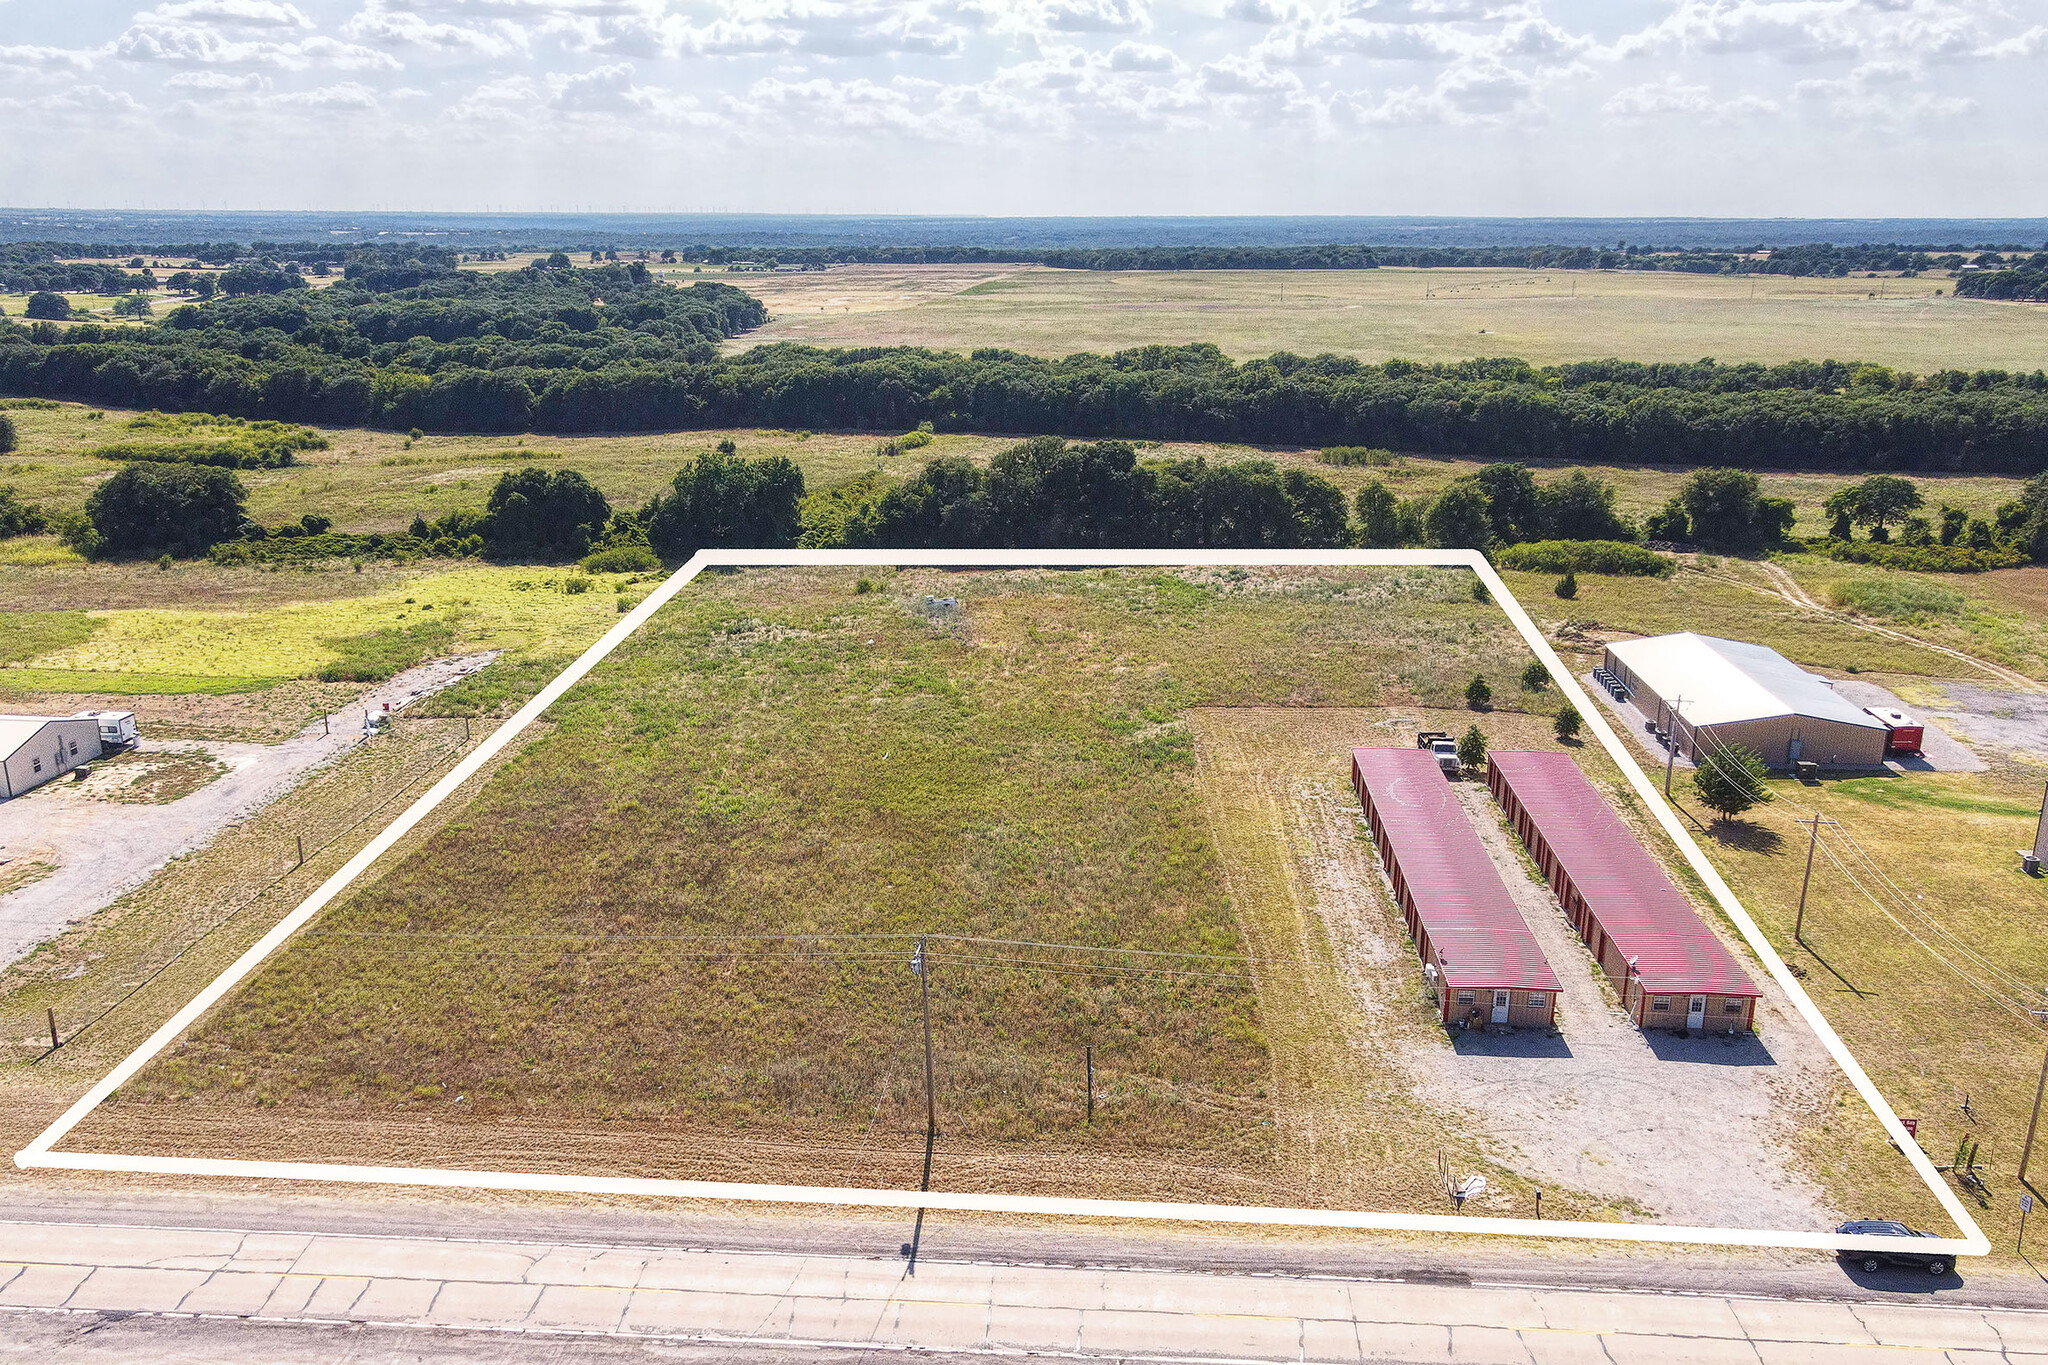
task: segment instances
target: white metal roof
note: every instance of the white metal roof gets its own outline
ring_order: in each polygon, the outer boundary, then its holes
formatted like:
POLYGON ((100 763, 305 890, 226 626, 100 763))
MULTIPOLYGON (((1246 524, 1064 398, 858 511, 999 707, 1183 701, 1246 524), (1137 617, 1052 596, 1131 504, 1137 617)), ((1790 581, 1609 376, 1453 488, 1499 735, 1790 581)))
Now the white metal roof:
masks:
POLYGON ((37 735, 46 726, 64 721, 78 722, 77 717, 43 717, 0 714, 0 761, 10 758, 37 735))
POLYGON ((1613 643, 1610 651, 1655 693, 1667 701, 1680 697, 1679 714, 1690 725, 1713 725, 1794 715, 1882 731, 1884 725, 1839 695, 1827 683, 1764 646, 1687 632, 1613 643))

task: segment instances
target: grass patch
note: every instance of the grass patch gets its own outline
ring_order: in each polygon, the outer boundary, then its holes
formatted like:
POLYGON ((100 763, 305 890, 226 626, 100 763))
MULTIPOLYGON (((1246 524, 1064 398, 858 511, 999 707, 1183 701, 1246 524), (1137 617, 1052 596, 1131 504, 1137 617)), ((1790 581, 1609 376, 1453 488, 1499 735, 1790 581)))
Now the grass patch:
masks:
POLYGON ((267 690, 290 679, 274 676, 212 675, 54 669, 35 667, 11 667, 0 672, 0 686, 11 692, 68 693, 145 696, 202 695, 226 695, 267 690))
POLYGON ((381 682, 431 657, 448 652, 456 633, 454 613, 447 613, 443 618, 406 627, 389 627, 354 636, 330 638, 322 642, 334 650, 338 656, 321 668, 317 676, 327 682, 381 682))
POLYGON ((204 750, 179 750, 164 752, 130 752, 106 761, 97 768, 93 781, 100 798, 126 804, 167 804, 189 796, 228 771, 226 765, 204 750), (107 782, 99 775, 104 772, 122 780, 107 782))
POLYGON ((1829 584, 1825 590, 1828 603, 1838 609, 1895 621, 1915 622, 1934 617, 1956 617, 1964 610, 1966 599, 1962 593, 1918 578, 1900 575, 1881 578, 1848 578, 1829 584))
POLYGON ((53 651, 71 648, 89 640, 101 623, 86 612, 33 612, 6 614, 5 630, 0 632, 0 665, 18 663, 53 651))
POLYGON ((371 1115, 425 1110, 465 1122, 645 1125, 726 1133, 728 1159, 751 1143, 814 1144, 912 1150, 923 1118, 909 946, 919 932, 1117 950, 1102 954, 935 940, 932 994, 946 1150, 1028 1162, 1059 1151, 1137 1164, 1074 1177, 1091 1188, 1162 1188, 1156 1162, 1173 1160, 1183 1182, 1254 1181, 1264 1195, 1314 1182, 1276 1154, 1265 1025, 1244 968, 1204 958, 1171 972, 1129 951, 1230 955, 1242 949, 1181 714, 1188 705, 1345 705, 1454 699, 1473 671, 1495 670, 1505 696, 1521 654, 1498 611, 1470 602, 1468 574, 1422 571, 891 575, 861 594, 844 571, 743 573, 703 579, 550 711, 550 727, 414 854, 323 917, 123 1100, 371 1115), (1080 1123, 1077 1059, 1093 1044, 1102 1093, 1093 1128, 1080 1123), (926 595, 960 597, 958 612, 927 614, 926 595), (764 944, 727 935, 794 935, 764 944))

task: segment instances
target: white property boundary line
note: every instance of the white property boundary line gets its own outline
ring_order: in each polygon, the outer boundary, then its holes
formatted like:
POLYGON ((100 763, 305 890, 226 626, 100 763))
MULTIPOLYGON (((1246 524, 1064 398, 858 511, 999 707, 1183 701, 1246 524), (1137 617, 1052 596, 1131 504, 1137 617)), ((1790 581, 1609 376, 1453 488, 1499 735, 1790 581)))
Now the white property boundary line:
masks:
POLYGON ((660 586, 14 1157, 21 1168, 194 1175, 414 1186, 1139 1219, 1822 1250, 1898 1250, 1897 1238, 1806 1232, 1142 1201, 545 1174, 451 1169, 55 1152, 51 1149, 104 1100, 179 1037, 398 841, 707 567, 1281 567, 1407 566, 1460 567, 1474 570, 1637 792, 1964 1236, 1915 1242, 1913 1251, 1982 1256, 1991 1249, 1985 1236, 1769 943, 1672 809, 1482 554, 1476 551, 927 551, 721 550, 700 552, 660 586))

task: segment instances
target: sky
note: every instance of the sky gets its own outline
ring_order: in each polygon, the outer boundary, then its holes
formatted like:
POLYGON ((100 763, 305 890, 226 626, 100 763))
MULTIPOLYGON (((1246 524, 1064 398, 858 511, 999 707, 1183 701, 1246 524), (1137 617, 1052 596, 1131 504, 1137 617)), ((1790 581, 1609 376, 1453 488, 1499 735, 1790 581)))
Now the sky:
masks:
POLYGON ((2048 2, 2030 0, 851 0, 170 0, 146 8, 107 0, 0 0, 0 203, 11 207, 700 211, 994 214, 1371 214, 1808 216, 2036 216, 2048 206, 2048 2))

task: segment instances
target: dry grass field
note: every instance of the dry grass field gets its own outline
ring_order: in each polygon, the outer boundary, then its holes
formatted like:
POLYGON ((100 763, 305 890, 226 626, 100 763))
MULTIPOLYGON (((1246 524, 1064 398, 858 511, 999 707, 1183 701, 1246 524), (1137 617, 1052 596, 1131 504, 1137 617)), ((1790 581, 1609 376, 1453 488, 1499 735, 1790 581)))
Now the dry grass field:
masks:
MULTIPOLYGON (((1445 1093, 1435 1073, 1483 1070, 1437 1028, 1342 775, 1345 748, 1468 717, 1456 699, 1474 671, 1490 676, 1500 708, 1480 718, 1497 744, 1548 745, 1549 695, 1519 689, 1520 644, 1462 575, 1433 571, 938 574, 835 571, 750 572, 703 580, 551 712, 546 730, 372 882, 335 907, 78 1133, 76 1143, 141 1151, 438 1162, 869 1184, 918 1179, 923 1112, 913 937, 930 932, 940 1131, 933 1185, 1431 1210, 1444 1207, 1435 1156, 1492 1182, 1477 1211, 1524 1214, 1539 1183, 1555 1216, 1653 1218, 1705 1184, 1675 1168, 1636 1181, 1597 1155, 1574 1182, 1528 1124, 1445 1093), (1080 1056, 1094 1046, 1096 1121, 1086 1122, 1080 1056)), ((1875 1125, 1810 1109, 1828 1094, 1788 1080, 1787 1104, 1728 1144, 1730 1179, 1809 1181, 1806 1126, 1862 1153, 1875 1125)), ((1910 1190, 1875 1158, 1826 1180, 1828 1207, 1910 1190)), ((1708 1068, 1695 1099, 1777 1078, 1708 1068)))
POLYGON ((946 266, 843 266, 817 273, 735 276, 732 281, 767 302, 771 323, 728 344, 734 350, 779 340, 830 346, 916 345, 959 351, 991 346, 1047 355, 1113 351, 1146 344, 1212 342, 1239 360, 1283 351, 1434 361, 1510 355, 1541 364, 1617 356, 1644 361, 1854 359, 1923 372, 1947 368, 2036 368, 2048 350, 2048 309, 1951 298, 1946 278, 1825 279, 1697 276, 1673 273, 1464 270, 1105 272, 946 266))

